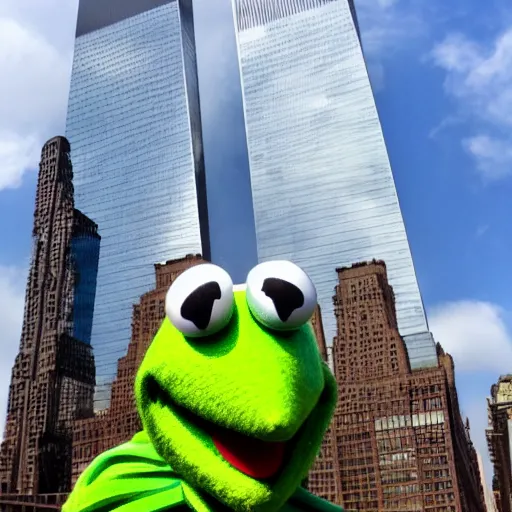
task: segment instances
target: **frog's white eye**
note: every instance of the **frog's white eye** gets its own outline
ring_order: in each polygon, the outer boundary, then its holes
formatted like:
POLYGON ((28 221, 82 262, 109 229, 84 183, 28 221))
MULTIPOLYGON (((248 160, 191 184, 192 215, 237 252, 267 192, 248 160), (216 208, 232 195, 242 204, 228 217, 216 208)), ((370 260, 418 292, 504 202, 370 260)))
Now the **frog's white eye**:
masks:
POLYGON ((176 328, 186 336, 193 337, 203 337, 217 333, 228 324, 233 314, 234 302, 233 283, 228 273, 218 266, 211 264, 202 264, 190 268, 184 272, 176 279, 167 292, 165 307, 167 317, 176 328))
POLYGON ((247 288, 246 295, 249 308, 252 313, 260 323, 271 329, 283 331, 296 329, 307 323, 311 318, 317 303, 317 295, 316 290, 310 278, 300 267, 288 261, 271 261, 260 264, 251 270, 247 278, 247 288))

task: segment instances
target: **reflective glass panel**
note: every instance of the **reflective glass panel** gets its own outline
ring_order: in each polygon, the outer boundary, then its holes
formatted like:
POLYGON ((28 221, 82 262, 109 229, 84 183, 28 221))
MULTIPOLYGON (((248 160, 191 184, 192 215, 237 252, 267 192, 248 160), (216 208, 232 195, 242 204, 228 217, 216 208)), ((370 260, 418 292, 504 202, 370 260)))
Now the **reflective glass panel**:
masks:
POLYGON ((73 336, 77 339, 90 345, 91 339, 92 325, 96 287, 97 276, 100 247, 100 240, 98 237, 88 233, 84 233, 73 237, 71 243, 71 251, 73 259, 75 279, 74 290, 73 320, 73 336))
POLYGON ((71 144, 71 155, 73 163, 76 206, 98 224, 98 231, 102 238, 98 271, 96 299, 91 337, 97 366, 98 402, 110 396, 104 385, 110 383, 116 372, 118 358, 124 356, 131 334, 132 308, 144 293, 155 287, 153 264, 198 253, 209 255, 207 233, 200 233, 200 217, 206 215, 206 204, 198 204, 205 194, 201 187, 204 176, 192 13, 189 0, 174 1, 77 37, 76 42, 67 120, 67 136, 71 144))
MULTIPOLYGON (((403 336, 426 332, 428 328, 385 144, 354 20, 347 0, 234 0, 253 196, 259 261, 282 258, 293 260, 310 274, 318 290, 326 337, 330 344, 337 331, 332 299, 337 281, 336 268, 374 259, 383 259, 387 265, 389 280, 395 291, 399 330, 403 336)), ((421 340, 421 360, 436 361, 434 342, 426 348, 424 336, 421 340)), ((415 359, 415 338, 409 338, 407 345, 411 360, 415 359)))

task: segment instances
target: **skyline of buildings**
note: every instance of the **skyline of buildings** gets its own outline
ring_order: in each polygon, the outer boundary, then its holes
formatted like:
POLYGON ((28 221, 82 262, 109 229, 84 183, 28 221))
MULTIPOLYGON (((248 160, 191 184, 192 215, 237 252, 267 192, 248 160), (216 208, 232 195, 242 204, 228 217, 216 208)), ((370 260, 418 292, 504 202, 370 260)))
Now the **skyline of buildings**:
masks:
POLYGON ((435 345, 428 326, 378 115, 359 37, 354 5, 346 0, 234 0, 235 18, 257 242, 258 260, 289 259, 302 266, 312 278, 317 288, 324 319, 327 342, 330 346, 337 330, 331 297, 336 280, 334 269, 358 261, 382 259, 387 262, 391 284, 395 290, 399 331, 404 336, 413 368, 437 366, 435 345))
MULTIPOLYGON (((438 345, 439 368, 411 371, 404 343, 397 330, 393 291, 387 281, 385 263, 373 261, 338 270, 339 280, 334 300, 339 332, 333 349, 334 371, 340 393, 333 422, 325 437, 322 452, 309 477, 308 489, 343 506, 348 510, 384 510, 464 512, 483 512, 484 494, 481 484, 478 459, 469 436, 469 426, 464 423, 460 413, 455 385, 453 361, 438 345)), ((83 470, 99 454, 130 439, 141 427, 134 397, 133 385, 138 367, 165 315, 165 298, 169 287, 180 273, 206 261, 199 255, 188 255, 183 258, 154 266, 154 288, 143 295, 133 307, 131 341, 123 357, 119 359, 109 409, 97 412, 91 409, 73 420, 70 462, 66 467, 72 486, 83 470)), ((321 354, 326 359, 325 343, 320 312, 318 307, 312 322, 321 354)))
MULTIPOLYGON (((397 329, 393 290, 387 282, 385 263, 374 262, 354 264, 351 268, 337 269, 340 283, 333 298, 339 331, 334 347, 334 372, 340 387, 340 397, 334 421, 324 440, 322 453, 309 478, 310 489, 350 509, 373 510, 371 500, 381 500, 380 510, 409 510, 480 511, 478 503, 485 499, 480 483, 478 458, 459 410, 452 359, 438 347, 440 367, 411 372, 405 348, 397 329), (399 477, 406 473, 413 476, 411 483, 399 477), (411 467, 404 467, 406 458, 411 467), (432 391, 432 376, 436 382, 432 391), (379 481, 371 475, 381 475, 379 481)), ((133 396, 133 383, 137 369, 165 314, 165 297, 169 286, 183 270, 205 261, 199 254, 155 265, 154 289, 142 295, 132 309, 132 337, 126 353, 118 362, 110 407, 97 413, 93 409, 94 362, 90 345, 74 339, 68 334, 76 331, 71 313, 83 315, 87 308, 75 310, 74 305, 91 302, 76 300, 79 293, 90 299, 91 286, 80 287, 81 277, 94 272, 99 240, 96 225, 73 207, 72 172, 69 143, 61 136, 48 141, 43 150, 35 212, 34 235, 39 252, 31 271, 31 278, 42 270, 47 271, 40 282, 50 283, 53 276, 62 283, 61 320, 66 332, 57 332, 56 345, 42 344, 42 353, 50 352, 38 369, 35 420, 38 425, 48 422, 35 441, 36 463, 29 466, 35 486, 15 489, 7 484, 4 477, 4 453, 12 453, 6 443, 2 446, 2 492, 39 493, 41 501, 49 499, 41 493, 66 493, 95 456, 129 439, 141 426, 133 396), (48 253, 65 257, 42 266, 48 253), (49 397, 43 393, 49 386, 54 395, 49 397), (52 231, 53 244, 46 235, 52 231), (88 235, 91 243, 82 243, 88 235), (65 230, 51 230, 54 225, 65 230), (54 271, 61 268, 63 277, 54 271)), ((318 307, 312 322, 322 357, 327 358, 322 316, 318 307)), ((14 365, 11 389, 13 403, 19 403, 19 366, 14 365)), ((39 288, 30 278, 27 289, 27 305, 39 288)), ((46 323, 56 322, 52 302, 46 323)), ((18 430, 15 442, 25 435, 18 430)), ((64 501, 63 494, 57 494, 54 499, 64 501)), ((84 282, 89 284, 95 280, 89 276, 84 282)), ((25 376, 25 386, 31 380, 25 376)), ((17 472, 15 464, 11 475, 17 472)))
POLYGON ((191 0, 138 0, 122 1, 81 0, 79 6, 67 120, 66 135, 72 145, 77 206, 101 226, 103 241, 100 254, 94 319, 91 336, 97 364, 96 407, 101 408, 108 404, 111 383, 115 375, 117 358, 121 356, 129 341, 132 306, 142 294, 151 288, 153 276, 150 270, 153 263, 179 257, 188 253, 210 254, 194 28, 191 0))
MULTIPOLYGON (((141 356, 162 316, 162 289, 174 278, 165 264, 155 264, 199 253, 210 259, 208 217, 193 18, 191 0, 111 0, 111 10, 101 0, 80 1, 66 133, 73 149, 77 211, 73 206, 72 223, 46 257, 37 249, 33 261, 50 260, 49 279, 67 300, 48 303, 44 318, 37 310, 32 321, 26 312, 45 300, 41 288, 28 289, 23 336, 39 341, 18 356, 13 372, 0 478, 1 490, 63 492, 70 473, 74 481, 90 457, 119 442, 139 424, 133 403, 129 412, 131 381, 141 356), (38 322, 57 326, 45 337, 31 328, 38 322), (96 409, 105 408, 113 391, 109 409, 93 414, 94 371, 96 376, 96 409), (65 239, 75 273, 63 266, 65 239), (62 472, 44 471, 57 463, 62 472), (157 290, 152 290, 155 276, 149 269, 156 268, 157 290), (102 234, 101 252, 97 223, 102 234), (25 457, 14 463, 17 453, 25 457)), ((315 331, 330 345, 336 335, 338 309, 331 304, 337 267, 378 258, 388 261, 390 285, 395 288, 398 320, 392 339, 404 338, 410 369, 432 368, 403 381, 414 388, 424 375, 444 376, 454 385, 428 399, 445 401, 455 419, 455 432, 443 448, 442 478, 456 490, 458 475, 465 482, 476 478, 466 472, 475 465, 467 431, 461 421, 454 384, 453 361, 437 349, 428 327, 384 141, 363 56, 353 2, 343 0, 233 0, 236 23, 259 261, 287 258, 302 266, 315 282, 323 315, 315 318, 315 331), (439 355, 443 370, 437 368, 439 355)), ((368 491, 368 501, 419 506, 419 485, 398 499, 377 490, 402 487, 402 482, 351 480, 350 489, 328 478, 339 464, 354 469, 332 444, 355 432, 352 424, 346 434, 332 428, 324 442, 325 473, 331 494, 350 501, 368 491)), ((71 172, 68 142, 60 136, 48 142, 41 169, 55 169, 68 221, 71 172)), ((423 426, 435 431, 435 439, 447 434, 448 418, 444 415, 423 425, 418 415, 398 413, 399 428, 404 428, 404 444, 425 435, 423 426)), ((44 218, 43 246, 52 238, 53 212, 45 206, 34 225, 44 218)), ((394 454, 375 448, 366 469, 380 468, 380 458, 394 454)), ((465 494, 455 490, 448 507, 463 507, 465 494)), ((47 267, 38 263, 29 283, 39 282, 47 267)), ((37 205, 59 199, 38 189, 37 205)), ((387 445, 387 428, 375 433, 376 444, 387 445)), ((429 496, 449 496, 447 486, 426 491, 429 496)), ((395 357, 396 370, 404 371, 404 359, 395 357)), ((389 287, 386 301, 396 299, 389 287)), ((52 184, 43 178, 41 190, 52 184)), ((400 394, 404 411, 408 400, 400 394)))
POLYGON ((92 412, 95 374, 94 358, 88 337, 90 332, 100 237, 95 223, 74 207, 71 159, 69 143, 64 137, 56 137, 49 140, 42 148, 34 215, 33 240, 33 253, 27 282, 24 317, 19 350, 12 371, 3 441, 0 448, 0 489, 2 493, 15 492, 23 494, 64 492, 69 483, 72 423, 80 415, 92 412))

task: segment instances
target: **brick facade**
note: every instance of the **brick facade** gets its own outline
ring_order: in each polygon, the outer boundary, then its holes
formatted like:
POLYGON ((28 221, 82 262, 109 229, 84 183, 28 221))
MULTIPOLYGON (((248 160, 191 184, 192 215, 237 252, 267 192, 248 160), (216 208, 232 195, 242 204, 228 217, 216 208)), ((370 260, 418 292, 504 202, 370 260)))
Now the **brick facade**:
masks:
POLYGON ((455 386, 452 359, 438 346, 439 368, 411 372, 406 347, 398 332, 393 292, 387 281, 386 267, 383 262, 374 261, 338 270, 339 279, 334 300, 338 332, 333 344, 333 366, 339 389, 339 397, 334 419, 320 455, 308 479, 308 488, 316 494, 343 505, 346 510, 380 511, 485 512, 475 451, 469 438, 469 433, 460 416, 455 386))
POLYGON ((512 512, 512 457, 511 448, 512 406, 512 375, 506 375, 499 378, 498 382, 491 387, 491 395, 488 401, 488 416, 489 426, 486 433, 488 446, 494 471, 493 486, 493 491, 497 507, 499 512, 512 512))
MULTIPOLYGON (((70 486, 70 466, 72 423, 79 416, 92 411, 95 370, 91 347, 82 340, 74 338, 74 314, 77 281, 82 277, 72 250, 72 243, 76 236, 84 237, 99 251, 99 237, 96 224, 74 208, 73 177, 69 143, 64 137, 57 137, 47 141, 42 150, 35 206, 33 236, 33 252, 26 291, 25 308, 20 346, 12 372, 4 437, 0 451, 0 484, 2 493, 36 494, 65 492, 70 486)), ((90 294, 95 292, 95 258, 88 265, 92 273, 90 294)))

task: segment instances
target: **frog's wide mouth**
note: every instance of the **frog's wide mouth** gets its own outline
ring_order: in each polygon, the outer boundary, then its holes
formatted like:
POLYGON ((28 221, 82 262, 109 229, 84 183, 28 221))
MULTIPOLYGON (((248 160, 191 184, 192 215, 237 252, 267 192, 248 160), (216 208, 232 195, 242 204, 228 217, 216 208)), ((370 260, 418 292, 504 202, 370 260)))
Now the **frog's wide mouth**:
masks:
POLYGON ((153 376, 148 376, 145 380, 144 386, 149 400, 153 403, 169 409, 183 421, 200 429, 211 438, 219 454, 223 458, 232 466, 246 475, 258 480, 265 480, 274 478, 285 465, 300 435, 301 428, 291 440, 282 442, 267 441, 238 432, 221 426, 198 415, 186 408, 176 403, 153 376))

